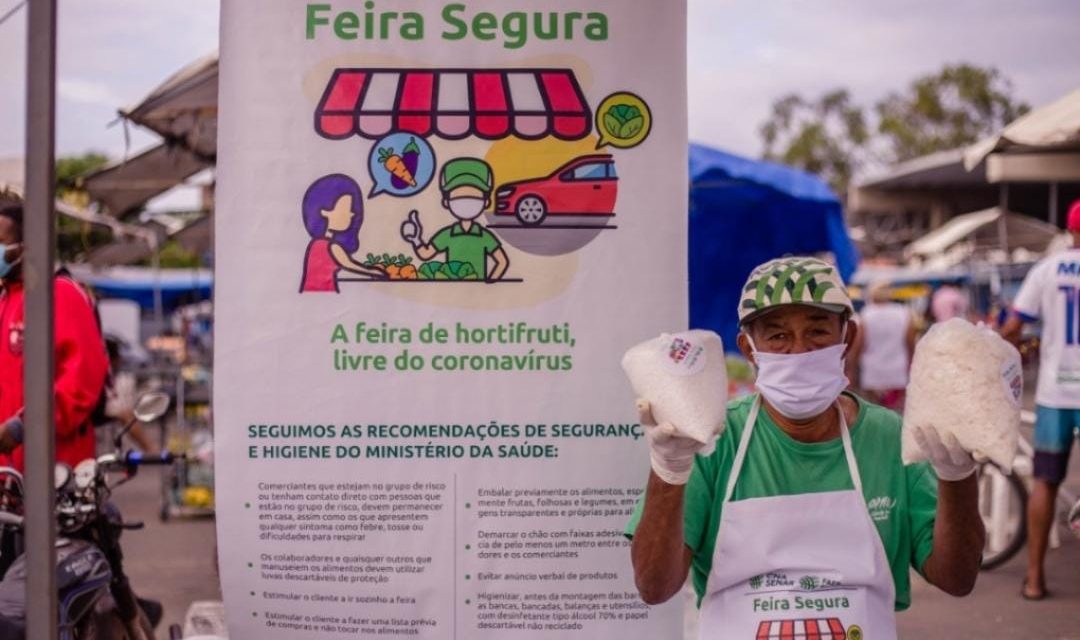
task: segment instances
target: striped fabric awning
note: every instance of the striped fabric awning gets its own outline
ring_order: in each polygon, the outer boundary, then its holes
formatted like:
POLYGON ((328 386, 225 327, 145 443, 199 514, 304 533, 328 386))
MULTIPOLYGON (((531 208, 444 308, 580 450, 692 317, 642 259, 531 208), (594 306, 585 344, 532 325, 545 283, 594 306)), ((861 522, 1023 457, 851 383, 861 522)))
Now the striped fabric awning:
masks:
POLYGON ((592 130, 591 112, 573 71, 566 69, 433 69, 345 68, 334 71, 315 112, 315 130, 321 136, 332 139, 343 139, 355 134, 365 138, 377 139, 392 132, 404 131, 421 136, 437 135, 447 139, 461 139, 472 136, 492 141, 513 135, 525 139, 538 139, 550 135, 563 140, 576 140, 586 137, 592 130))
POLYGON ((760 623, 755 640, 847 640, 846 630, 840 620, 836 618, 820 619, 786 620, 764 621, 760 623))

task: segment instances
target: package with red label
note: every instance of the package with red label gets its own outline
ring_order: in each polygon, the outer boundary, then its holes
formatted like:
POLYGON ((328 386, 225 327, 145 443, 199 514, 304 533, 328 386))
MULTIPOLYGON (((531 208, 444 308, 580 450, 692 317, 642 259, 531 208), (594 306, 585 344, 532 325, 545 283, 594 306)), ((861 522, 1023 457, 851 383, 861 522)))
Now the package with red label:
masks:
POLYGON ((675 334, 665 334, 637 345, 628 350, 622 360, 622 366, 637 396, 648 401, 658 423, 670 423, 684 435, 704 443, 711 441, 724 429, 728 391, 726 364, 721 338, 710 330, 691 330, 675 334))

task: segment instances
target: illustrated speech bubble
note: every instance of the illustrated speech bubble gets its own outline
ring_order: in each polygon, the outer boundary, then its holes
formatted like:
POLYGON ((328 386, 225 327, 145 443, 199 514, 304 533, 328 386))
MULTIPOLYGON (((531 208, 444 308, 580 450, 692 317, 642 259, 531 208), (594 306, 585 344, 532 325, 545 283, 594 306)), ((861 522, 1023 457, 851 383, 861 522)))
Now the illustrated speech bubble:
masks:
POLYGON ((383 193, 398 197, 410 197, 424 190, 430 183, 434 175, 436 163, 434 152, 430 145, 423 137, 407 132, 396 132, 383 137, 374 144, 369 156, 368 167, 373 187, 368 195, 369 199, 383 193))
POLYGON ((639 145, 646 139, 651 131, 652 115, 647 103, 637 95, 629 92, 618 92, 610 95, 602 101, 595 113, 595 125, 600 137, 596 147, 598 149, 609 145, 617 148, 626 149, 639 145))

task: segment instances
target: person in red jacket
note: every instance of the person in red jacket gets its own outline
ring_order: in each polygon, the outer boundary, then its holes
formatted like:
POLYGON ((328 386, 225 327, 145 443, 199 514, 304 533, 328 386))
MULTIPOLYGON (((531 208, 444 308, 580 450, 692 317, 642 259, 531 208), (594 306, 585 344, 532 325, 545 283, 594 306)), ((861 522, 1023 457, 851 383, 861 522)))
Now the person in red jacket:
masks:
MULTIPOLYGON (((54 279, 55 311, 55 396, 56 460, 73 466, 95 455, 95 438, 90 418, 102 392, 108 369, 107 355, 91 301, 85 291, 69 278, 58 277, 54 279)), ((22 255, 23 211, 20 205, 0 208, 0 378, 0 464, 13 466, 20 471, 24 470, 23 434, 24 380, 23 372, 24 292, 20 264, 22 255)), ((25 429, 38 428, 32 425, 25 425, 25 429)))

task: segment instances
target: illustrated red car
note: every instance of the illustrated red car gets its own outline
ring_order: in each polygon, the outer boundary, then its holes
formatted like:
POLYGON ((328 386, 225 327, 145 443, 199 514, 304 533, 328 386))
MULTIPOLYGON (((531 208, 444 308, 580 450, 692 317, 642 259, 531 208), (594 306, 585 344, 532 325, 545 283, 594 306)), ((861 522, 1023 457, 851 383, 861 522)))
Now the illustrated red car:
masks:
POLYGON ((618 181, 613 158, 609 155, 589 155, 579 157, 565 164, 546 177, 509 183, 500 186, 496 191, 495 215, 500 216, 516 216, 523 225, 534 226, 541 224, 548 216, 613 216, 617 193, 618 181))

